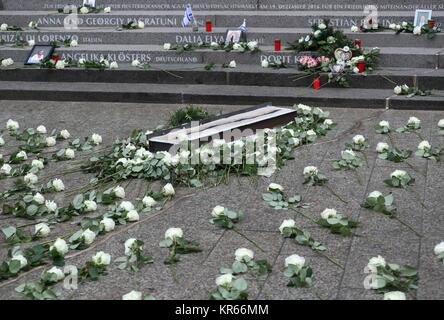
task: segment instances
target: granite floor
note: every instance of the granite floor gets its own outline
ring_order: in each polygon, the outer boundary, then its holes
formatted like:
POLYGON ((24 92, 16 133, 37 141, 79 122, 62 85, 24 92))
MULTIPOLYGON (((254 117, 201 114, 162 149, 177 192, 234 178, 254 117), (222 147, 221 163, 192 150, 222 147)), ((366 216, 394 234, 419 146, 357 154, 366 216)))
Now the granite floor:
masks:
MULTIPOLYGON (((124 271, 111 264, 108 274, 97 281, 81 284, 77 290, 68 291, 57 285, 61 299, 118 299, 132 289, 152 294, 156 299, 208 299, 221 266, 228 266, 233 262, 235 249, 244 246, 255 251, 257 258, 267 259, 273 266, 273 270, 263 282, 247 277, 250 299, 382 299, 381 295, 364 289, 364 268, 371 257, 381 254, 388 262, 413 265, 419 269, 419 287, 413 299, 444 299, 444 265, 434 258, 433 247, 444 239, 444 213, 443 204, 444 176, 443 163, 412 157, 409 161, 410 165, 393 163, 377 159, 374 149, 378 141, 386 141, 386 137, 375 133, 374 126, 380 119, 389 120, 393 128, 401 127, 411 115, 422 119, 421 136, 433 145, 444 145, 444 136, 438 136, 437 122, 444 117, 444 112, 359 109, 330 109, 332 119, 339 124, 334 131, 314 144, 296 149, 295 160, 289 161, 274 177, 253 179, 232 177, 227 184, 203 190, 179 188, 175 199, 164 210, 153 216, 143 216, 139 223, 127 225, 106 236, 99 237, 89 249, 70 255, 67 259, 68 264, 80 266, 96 252, 102 250, 111 254, 114 259, 124 255, 124 241, 132 236, 145 241, 145 251, 154 257, 154 263, 146 266, 136 273, 124 271), (275 211, 262 201, 261 195, 270 182, 280 183, 290 193, 301 193, 306 201, 313 205, 306 212, 315 218, 326 208, 334 208, 359 221, 360 225, 355 236, 346 238, 332 234, 309 221, 288 211, 275 211), (162 264, 168 252, 158 246, 166 229, 173 226, 183 228, 186 238, 198 241, 203 249, 201 253, 183 256, 175 268, 162 264), (366 151, 367 165, 359 169, 361 185, 352 172, 334 171, 330 162, 340 156, 340 152, 356 133, 368 137, 371 147, 366 151), (280 236, 278 228, 284 218, 293 218, 328 247, 328 254, 338 260, 345 268, 340 268, 314 252, 280 236), (285 257, 294 253, 304 256, 314 272, 313 287, 304 289, 288 288, 283 273, 285 257), (359 207, 367 194, 377 189, 385 193, 393 191, 400 219, 411 225, 422 237, 418 236, 397 221, 359 207), (209 223, 211 209, 218 204, 232 209, 244 211, 246 218, 237 225, 243 233, 261 246, 264 252, 257 249, 248 241, 234 232, 217 229, 209 223), (306 188, 303 184, 302 169, 308 165, 316 165, 329 177, 331 186, 350 202, 346 206, 323 187, 306 188), (390 190, 383 182, 395 168, 404 168, 415 178, 414 191, 390 190), (422 198, 426 208, 421 207, 418 196, 422 198)), ((73 136, 83 137, 96 132, 103 136, 105 144, 109 144, 117 137, 126 137, 134 128, 151 129, 165 122, 171 112, 181 106, 171 105, 108 103, 83 103, 27 101, 0 101, 0 122, 2 126, 10 118, 18 121, 22 127, 35 127, 43 123, 48 129, 68 129, 73 136)), ((22 275, 16 279, 0 282, 0 299, 23 299, 13 289, 22 283, 36 280, 48 266, 22 275)), ((413 134, 393 134, 396 147, 415 150, 421 138, 413 134)), ((145 182, 132 180, 121 184, 126 187, 128 200, 133 200, 143 194, 148 186, 145 182)), ((87 183, 90 176, 74 173, 62 177, 68 190, 87 183)), ((71 222, 57 226, 52 232, 50 239, 77 229, 71 222)), ((227 112, 241 109, 246 106, 207 106, 214 112, 227 112)), ((6 145, 0 149, 0 153, 7 154, 13 151, 15 142, 5 135, 6 145)), ((21 224, 20 220, 0 216, 0 227, 21 224)), ((47 171, 67 170, 68 163, 49 164, 47 171)), ((9 247, 0 239, 0 259, 4 260, 9 247)), ((60 194, 55 197, 58 203, 70 202, 70 198, 60 194)), ((0 187, 2 192, 11 185, 11 180, 1 180, 0 187)))

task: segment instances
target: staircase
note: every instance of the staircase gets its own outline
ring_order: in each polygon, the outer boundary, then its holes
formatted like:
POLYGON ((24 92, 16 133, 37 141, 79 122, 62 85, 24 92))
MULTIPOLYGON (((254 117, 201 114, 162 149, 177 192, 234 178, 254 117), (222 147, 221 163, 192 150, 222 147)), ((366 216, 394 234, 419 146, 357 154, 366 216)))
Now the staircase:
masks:
MULTIPOLYGON (((0 48, 0 58, 12 58, 16 63, 12 67, 0 68, 0 99, 24 99, 74 101, 110 101, 225 104, 253 104, 270 101, 277 105, 289 105, 297 102, 331 106, 371 108, 415 108, 444 109, 444 32, 431 39, 410 34, 395 35, 393 31, 369 33, 351 33, 350 26, 362 24, 364 4, 371 2, 378 6, 379 23, 387 27, 391 22, 413 21, 415 8, 433 9, 433 19, 444 24, 444 4, 439 0, 347 0, 333 1, 311 0, 305 1, 283 0, 149 0, 97 0, 98 7, 111 6, 112 13, 80 14, 79 30, 65 30, 63 26, 65 15, 57 12, 67 2, 44 0, 1 0, 0 22, 23 27, 22 37, 40 44, 70 38, 78 41, 78 47, 61 47, 56 50, 62 58, 97 60, 103 55, 119 63, 119 69, 102 71, 81 69, 47 70, 22 65, 30 49, 14 47, 16 31, 0 31, 0 38, 5 42, 0 48), (332 25, 342 29, 352 38, 360 38, 364 47, 378 47, 382 50, 377 70, 369 76, 353 75, 350 88, 339 88, 329 84, 318 91, 310 89, 311 77, 293 80, 305 75, 293 68, 275 70, 262 68, 260 64, 263 59, 273 60, 280 59, 291 65, 295 63, 296 53, 284 49, 285 43, 293 41, 310 32, 310 25, 325 18, 330 19, 332 25), (227 28, 236 28, 247 19, 248 39, 258 41, 261 51, 255 54, 206 50, 199 50, 179 53, 162 49, 165 42, 189 43, 219 41, 224 38, 227 28), (419 85, 422 89, 435 89, 433 96, 407 98, 393 95, 393 84, 390 80, 398 84, 419 85), (200 27, 197 32, 181 27, 184 7, 190 1, 200 27), (117 31, 117 26, 139 19, 145 23, 145 29, 117 31), (150 64, 151 68, 144 70, 130 66, 133 59, 150 64), (273 45, 275 39, 281 39, 284 50, 275 53, 273 45), (239 67, 226 70, 220 66, 234 59, 239 67), (205 20, 213 21, 212 33, 205 32, 205 20), (31 30, 27 27, 30 21, 38 22, 40 30, 31 30), (203 67, 210 62, 217 66, 208 72, 203 67)), ((81 1, 68 1, 78 5, 81 1)))

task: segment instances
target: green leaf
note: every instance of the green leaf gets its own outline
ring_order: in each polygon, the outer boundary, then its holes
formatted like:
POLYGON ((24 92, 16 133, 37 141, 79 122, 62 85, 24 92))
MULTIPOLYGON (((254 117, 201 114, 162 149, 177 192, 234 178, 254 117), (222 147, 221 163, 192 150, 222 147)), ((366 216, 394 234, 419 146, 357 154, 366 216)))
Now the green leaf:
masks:
POLYGON ((237 278, 233 283, 233 287, 239 291, 245 291, 247 288, 248 287, 247 283, 244 278, 237 278))

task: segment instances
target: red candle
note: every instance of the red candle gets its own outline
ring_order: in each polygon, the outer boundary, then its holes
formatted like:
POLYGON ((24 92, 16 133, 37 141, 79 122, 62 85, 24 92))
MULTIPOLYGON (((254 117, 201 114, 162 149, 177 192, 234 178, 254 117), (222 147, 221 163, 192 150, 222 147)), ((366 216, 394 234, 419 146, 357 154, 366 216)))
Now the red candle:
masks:
POLYGON ((321 86, 321 82, 319 78, 315 78, 313 82, 313 89, 315 90, 319 90, 321 86))
POLYGON ((363 73, 365 70, 366 64, 365 66, 365 61, 359 61, 357 65, 357 67, 359 71, 359 73, 363 73))
POLYGON ((276 39, 274 42, 275 51, 281 51, 281 41, 280 39, 276 39))
POLYGON ((52 61, 53 59, 56 63, 57 62, 61 59, 60 58, 58 54, 53 54, 52 57, 52 61))
POLYGON ((212 32, 212 22, 209 20, 207 20, 206 23, 206 32, 212 32))
POLYGON ((431 28, 435 27, 435 20, 428 20, 428 26, 431 28))
POLYGON ((362 43, 360 39, 355 39, 354 43, 356 48, 359 49, 361 48, 362 43))

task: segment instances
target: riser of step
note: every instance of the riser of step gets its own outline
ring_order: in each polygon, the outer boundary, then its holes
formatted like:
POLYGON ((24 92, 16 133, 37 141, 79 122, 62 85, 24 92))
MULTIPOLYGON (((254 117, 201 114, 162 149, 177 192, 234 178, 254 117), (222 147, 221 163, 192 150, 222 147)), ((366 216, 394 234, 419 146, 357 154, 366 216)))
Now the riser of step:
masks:
MULTIPOLYGON (((192 43, 205 42, 207 43, 224 41, 226 34, 223 29, 219 28, 210 33, 202 32, 190 32, 187 30, 168 28, 161 28, 142 30, 123 31, 119 32, 112 28, 99 30, 66 31, 55 28, 50 30, 43 29, 39 31, 24 31, 19 34, 26 40, 33 40, 38 44, 44 44, 53 41, 62 41, 66 39, 73 39, 77 40, 79 44, 95 44, 99 45, 114 44, 122 44, 140 45, 144 44, 159 45, 166 43, 192 43)), ((347 30, 347 35, 352 39, 360 39, 363 46, 370 47, 382 47, 388 44, 392 47, 442 48, 444 48, 444 33, 440 34, 429 40, 426 36, 416 36, 412 34, 396 34, 392 31, 368 33, 352 33, 347 30)), ((268 30, 260 28, 253 29, 247 34, 248 40, 257 40, 260 46, 273 46, 275 39, 280 39, 284 48, 287 44, 295 41, 309 33, 309 29, 278 29, 268 30)), ((5 44, 14 44, 16 40, 16 32, 8 31, 0 32, 0 40, 3 40, 5 44)))
POLYGON ((250 105, 271 102, 275 105, 292 105, 296 103, 314 103, 322 107, 378 108, 415 109, 426 106, 428 110, 444 110, 444 98, 440 96, 433 96, 417 98, 394 97, 391 90, 365 89, 346 89, 340 90, 332 88, 327 88, 316 91, 306 88, 285 88, 265 87, 197 85, 145 85, 128 84, 74 83, 59 83, 55 84, 28 82, 1 82, 0 87, 0 98, 6 100, 40 100, 45 96, 45 100, 58 101, 78 101, 129 102, 193 104, 243 104, 250 105))
MULTIPOLYGON (((399 1, 391 0, 387 1, 383 0, 341 0, 339 4, 337 1, 311 0, 297 3, 293 0, 238 0, 234 1, 208 0, 194 0, 192 3, 194 9, 217 10, 280 10, 284 11, 289 10, 362 10, 370 3, 376 6, 381 10, 414 10, 417 8, 429 8, 435 10, 441 10, 444 8, 442 2, 438 0, 404 0, 401 5, 399 1)), ((97 0, 96 5, 99 7, 109 6, 117 10, 176 10, 184 8, 189 1, 173 0, 152 0, 148 1, 140 0, 113 0, 105 1, 97 0)), ((64 0, 57 0, 53 1, 47 0, 2 0, 4 10, 52 10, 64 7, 68 2, 64 0)), ((71 3, 79 6, 84 2, 80 0, 72 0, 71 3)))
MULTIPOLYGON (((321 21, 325 18, 330 20, 332 26, 348 29, 354 25, 360 25, 366 15, 359 11, 341 12, 323 11, 271 12, 251 11, 243 12, 239 11, 229 12, 203 11, 194 13, 199 26, 203 28, 206 20, 212 21, 214 27, 237 27, 242 23, 243 19, 247 19, 247 27, 275 27, 298 28, 306 28, 317 22, 321 21)), ((163 12, 149 11, 141 12, 121 11, 108 14, 94 14, 78 15, 78 26, 83 27, 114 27, 137 20, 144 21, 146 28, 157 27, 181 27, 183 15, 182 11, 167 11, 163 12)), ((31 21, 37 22, 42 27, 63 27, 66 16, 68 15, 44 12, 28 12, 24 11, 4 12, 0 11, 0 22, 25 27, 31 21)), ((392 12, 387 11, 378 13, 378 23, 386 27, 391 23, 398 23, 404 21, 413 21, 415 14, 411 11, 392 12)), ((444 12, 436 12, 432 15, 437 22, 444 22, 444 12)))
MULTIPOLYGON (((163 50, 158 46, 142 46, 132 45, 129 50, 124 45, 94 46, 96 45, 86 46, 85 45, 72 48, 58 48, 57 51, 63 59, 68 58, 76 60, 82 59, 91 60, 99 60, 101 56, 106 57, 110 60, 122 63, 130 63, 136 59, 144 63, 159 64, 204 64, 211 63, 222 64, 234 60, 240 65, 260 65, 261 61, 265 59, 272 61, 280 60, 288 64, 295 64, 298 57, 294 52, 288 51, 275 52, 269 47, 264 47, 262 52, 254 53, 246 53, 204 50, 193 51, 179 54, 175 51, 167 51, 163 50)), ((378 64, 379 67, 393 67, 428 68, 433 69, 440 66, 440 55, 441 49, 401 48, 381 48, 381 52, 378 64)), ((0 48, 0 57, 9 57, 18 62, 23 62, 29 53, 29 49, 6 48, 0 48)), ((441 60, 444 59, 441 55, 441 60)))
MULTIPOLYGON (((203 66, 199 69, 176 68, 166 65, 162 66, 155 66, 156 69, 142 70, 134 67, 124 66, 117 70, 107 71, 76 69, 66 69, 62 71, 30 68, 4 69, 0 72, 0 81, 57 82, 126 83, 180 84, 233 85, 284 87, 310 87, 314 77, 291 69, 283 69, 279 70, 265 69, 259 67, 243 68, 229 70, 218 68, 211 71, 204 71, 203 66)), ((444 72, 436 70, 426 72, 420 69, 410 70, 391 70, 378 70, 368 76, 354 75, 349 77, 350 88, 377 89, 394 89, 394 83, 412 86, 415 84, 421 88, 431 90, 444 90, 444 72)), ((321 75, 321 84, 327 83, 327 76, 321 75)), ((335 85, 328 85, 325 87, 335 87, 335 85)))

